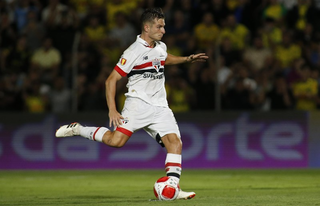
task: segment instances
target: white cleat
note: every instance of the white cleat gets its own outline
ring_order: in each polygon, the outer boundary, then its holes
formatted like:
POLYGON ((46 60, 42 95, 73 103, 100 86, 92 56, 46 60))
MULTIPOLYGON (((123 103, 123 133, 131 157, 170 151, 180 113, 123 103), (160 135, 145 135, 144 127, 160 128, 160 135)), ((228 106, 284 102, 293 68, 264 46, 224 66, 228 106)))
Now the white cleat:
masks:
POLYGON ((194 198, 196 194, 195 192, 185 192, 181 190, 180 190, 178 195, 176 199, 185 199, 185 200, 194 198))
POLYGON ((74 136, 80 135, 80 126, 82 125, 76 122, 75 122, 73 123, 72 123, 68 125, 64 125, 62 126, 56 131, 55 136, 59 138, 61 137, 65 137, 74 136))

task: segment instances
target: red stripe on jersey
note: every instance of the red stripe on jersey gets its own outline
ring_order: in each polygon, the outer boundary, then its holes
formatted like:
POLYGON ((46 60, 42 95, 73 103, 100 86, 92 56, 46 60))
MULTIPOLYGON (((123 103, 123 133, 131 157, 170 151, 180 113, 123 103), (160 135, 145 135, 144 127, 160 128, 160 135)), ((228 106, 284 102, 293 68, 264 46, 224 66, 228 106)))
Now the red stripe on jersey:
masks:
POLYGON ((165 164, 165 168, 170 167, 180 167, 181 169, 181 164, 179 163, 171 163, 169 162, 165 164))
POLYGON ((116 65, 114 68, 114 70, 116 70, 122 77, 123 75, 123 77, 127 75, 128 74, 124 72, 121 68, 116 65))
MULTIPOLYGON (((142 69, 150 67, 154 66, 153 65, 153 63, 152 62, 149 62, 139 65, 133 67, 133 69, 142 69)), ((166 61, 161 61, 161 65, 164 66, 165 62, 166 61)))
POLYGON ((116 130, 130 137, 130 136, 134 133, 124 128, 119 127, 118 126, 116 130))
POLYGON ((93 140, 96 141, 95 138, 95 136, 97 132, 100 128, 99 126, 94 133, 93 136, 93 140))

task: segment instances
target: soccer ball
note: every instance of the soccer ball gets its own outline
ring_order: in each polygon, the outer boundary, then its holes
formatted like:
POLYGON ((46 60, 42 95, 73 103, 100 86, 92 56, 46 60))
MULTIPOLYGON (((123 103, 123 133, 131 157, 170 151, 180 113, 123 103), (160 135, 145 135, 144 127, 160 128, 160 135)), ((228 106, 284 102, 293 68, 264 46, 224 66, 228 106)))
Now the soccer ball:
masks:
POLYGON ((168 201, 171 200, 175 200, 177 197, 179 193, 180 188, 178 183, 171 177, 165 176, 166 177, 162 177, 157 180, 154 185, 154 193, 157 199, 162 200, 168 201))

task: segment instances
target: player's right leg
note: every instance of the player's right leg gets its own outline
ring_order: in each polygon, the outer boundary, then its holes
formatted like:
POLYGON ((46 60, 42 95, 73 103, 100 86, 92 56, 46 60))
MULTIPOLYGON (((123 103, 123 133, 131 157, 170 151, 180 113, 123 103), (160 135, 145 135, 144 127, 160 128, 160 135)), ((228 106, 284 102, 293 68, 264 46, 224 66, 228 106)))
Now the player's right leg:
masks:
POLYGON ((86 127, 76 122, 68 125, 64 125, 62 126, 56 131, 55 136, 59 138, 64 137, 77 136, 81 136, 90 140, 101 142, 111 147, 122 147, 127 141, 131 137, 119 131, 110 131, 108 128, 104 127, 86 127))
MULTIPOLYGON (((165 163, 166 170, 167 176, 171 176, 172 177, 179 183, 182 169, 181 167, 182 157, 181 158, 182 144, 181 139, 175 134, 170 134, 164 135, 161 139, 165 146, 167 151, 167 155, 165 163)), ((177 199, 191 199, 195 197, 197 193, 193 192, 186 192, 180 189, 177 199)))

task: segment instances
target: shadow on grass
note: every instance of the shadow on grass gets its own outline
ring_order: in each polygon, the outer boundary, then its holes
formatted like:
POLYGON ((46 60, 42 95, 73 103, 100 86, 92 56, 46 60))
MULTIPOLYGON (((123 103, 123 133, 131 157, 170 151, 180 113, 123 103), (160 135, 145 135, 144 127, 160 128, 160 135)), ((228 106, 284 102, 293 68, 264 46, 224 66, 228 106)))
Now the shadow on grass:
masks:
POLYGON ((106 196, 100 195, 85 195, 81 196, 70 196, 67 198, 65 199, 81 200, 85 201, 89 201, 93 203, 122 203, 126 202, 137 203, 141 202, 142 204, 150 200, 145 197, 137 197, 125 198, 122 196, 114 196, 104 195, 106 196))
MULTIPOLYGON (((137 205, 144 204, 150 200, 144 197, 139 197, 125 198, 122 196, 111 196, 105 195, 107 196, 99 195, 77 195, 75 196, 54 197, 38 198, 34 198, 32 202, 31 201, 31 205, 44 205, 42 206, 49 205, 128 205, 132 204, 137 205)), ((7 205, 11 205, 13 204, 9 204, 7 205)))

